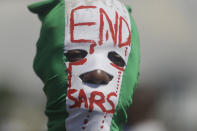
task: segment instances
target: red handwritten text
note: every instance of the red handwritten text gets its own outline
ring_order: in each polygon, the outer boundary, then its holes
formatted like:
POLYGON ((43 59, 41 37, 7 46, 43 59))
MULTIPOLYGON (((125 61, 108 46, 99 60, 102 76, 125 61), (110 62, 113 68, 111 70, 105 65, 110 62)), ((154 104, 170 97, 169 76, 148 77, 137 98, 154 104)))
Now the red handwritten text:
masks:
POLYGON ((78 95, 78 97, 77 98, 72 95, 73 94, 77 92, 78 92, 78 90, 74 89, 69 89, 67 94, 68 98, 74 102, 74 104, 68 107, 71 108, 80 108, 82 103, 84 103, 84 106, 87 110, 88 108, 90 112, 94 110, 94 105, 97 105, 102 111, 107 113, 111 113, 113 114, 115 110, 115 105, 112 100, 109 99, 112 97, 117 97, 116 93, 114 92, 109 93, 106 98, 103 93, 98 91, 94 91, 90 93, 90 97, 88 100, 84 90, 82 88, 79 92, 78 95), (104 105, 104 103, 107 101, 111 107, 110 111, 109 109, 108 111, 104 105), (96 100, 96 97, 99 97, 99 99, 97 98, 96 100), (89 102, 89 106, 88 104, 89 102))
MULTIPOLYGON (((98 39, 99 37, 98 44, 100 47, 103 43, 104 29, 105 22, 107 22, 109 26, 109 31, 107 30, 105 31, 106 41, 107 41, 109 37, 109 33, 110 32, 112 40, 113 40, 114 46, 116 46, 118 41, 118 47, 121 48, 125 46, 130 46, 131 42, 131 30, 130 30, 128 22, 121 16, 120 17, 117 11, 115 13, 115 22, 114 26, 110 17, 103 8, 100 8, 99 10, 100 16, 99 14, 100 20, 100 26, 98 31, 99 33, 98 39), (123 24, 125 24, 128 30, 128 36, 126 42, 123 42, 122 37, 123 33, 122 28, 123 28, 123 24), (104 18, 106 18, 106 21, 104 21, 104 18), (119 42, 117 39, 117 38, 119 38, 119 42)), ((95 26, 96 24, 96 22, 95 21, 79 23, 75 23, 74 16, 75 16, 75 12, 78 11, 80 12, 81 10, 90 9, 97 9, 97 7, 95 6, 79 6, 79 7, 72 9, 70 17, 70 37, 71 43, 91 43, 89 53, 90 51, 90 54, 94 53, 94 48, 97 44, 96 40, 90 39, 75 39, 74 35, 75 37, 74 31, 76 26, 95 26)), ((124 34, 126 31, 127 30, 124 30, 124 34)))

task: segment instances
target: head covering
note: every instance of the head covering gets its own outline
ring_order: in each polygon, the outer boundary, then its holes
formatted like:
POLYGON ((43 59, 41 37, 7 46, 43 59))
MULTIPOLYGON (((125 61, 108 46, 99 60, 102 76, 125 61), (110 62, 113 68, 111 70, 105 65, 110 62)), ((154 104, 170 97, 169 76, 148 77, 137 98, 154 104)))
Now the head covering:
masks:
MULTIPOLYGON (((48 131, 57 131, 70 130, 74 131, 83 130, 91 130, 94 128, 100 130, 113 130, 111 131, 123 130, 123 126, 126 122, 127 118, 126 110, 131 104, 134 91, 138 82, 140 58, 139 51, 139 38, 137 29, 134 20, 131 15, 131 8, 120 3, 116 0, 95 0, 97 1, 87 0, 47 0, 42 2, 36 3, 29 6, 29 10, 38 15, 42 25, 39 39, 36 46, 37 50, 33 66, 36 73, 44 83, 44 87, 43 89, 47 97, 46 111, 45 112, 48 117, 48 131), (119 83, 115 83, 117 86, 117 92, 107 92, 106 89, 97 88, 84 90, 86 96, 80 97, 81 90, 73 90, 77 87, 73 84, 77 83, 76 73, 95 69, 94 66, 103 70, 111 71, 112 74, 118 69, 116 78, 119 83), (86 45, 78 48, 86 50, 87 43, 90 45, 87 51, 88 53, 86 60, 87 67, 73 67, 71 73, 68 66, 74 64, 68 61, 64 54, 69 50, 77 47, 77 44, 71 47, 72 43, 77 43, 86 44, 86 45), (94 56, 102 61, 102 56, 106 50, 111 51, 118 51, 126 62, 126 66, 124 68, 120 68, 114 64, 110 63, 116 68, 113 69, 106 67, 110 65, 100 65, 91 65, 91 61, 95 59, 91 56, 94 56), (96 101, 96 95, 93 97, 94 92, 103 93, 104 98, 102 104, 94 103, 91 105, 92 96, 96 101), (94 39, 95 35, 94 34, 99 27, 99 40, 95 40, 95 44, 92 40, 88 41, 88 38, 94 39), (69 108, 77 102, 79 102, 83 97, 82 106, 72 109, 69 108), (82 26, 89 26, 89 32, 88 29, 84 32, 82 26), (95 20, 97 22, 88 23, 86 18, 91 19, 91 21, 95 20), (71 27, 76 29, 72 32, 76 35, 73 38, 71 27), (98 24, 98 28, 90 28, 92 26, 98 24), (76 23, 71 23, 74 18, 76 23), (104 21, 104 25, 98 23, 104 21), (116 17, 118 21, 118 26, 116 23, 116 17), (89 114, 91 108, 93 113, 89 114), (112 13, 113 18, 108 14, 112 13), (88 37, 83 40, 81 37, 88 37), (71 91, 68 87, 74 88, 71 91), (79 9, 84 10, 79 13, 79 9), (95 13, 99 14, 97 20, 97 17, 95 13), (118 44, 108 44, 112 42, 118 44), (101 51, 97 51, 102 47, 103 47, 101 51), (87 103, 83 100, 87 98, 87 103), (119 35, 123 33, 123 37, 119 35), (77 100, 75 96, 79 96, 77 100), (115 37, 117 34, 117 40, 115 37), (81 40, 81 42, 76 40, 81 40), (111 109, 106 107, 111 107, 111 109)), ((105 58, 103 56, 103 61, 110 61, 105 58)), ((109 87, 112 88, 113 84, 109 87)), ((103 95, 97 95, 100 97, 103 95)))

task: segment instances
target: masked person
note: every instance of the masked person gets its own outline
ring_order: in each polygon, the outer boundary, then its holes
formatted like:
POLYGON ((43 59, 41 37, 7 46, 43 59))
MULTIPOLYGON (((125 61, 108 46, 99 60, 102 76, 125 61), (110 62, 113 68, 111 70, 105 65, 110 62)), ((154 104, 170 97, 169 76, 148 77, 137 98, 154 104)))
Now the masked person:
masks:
POLYGON ((28 6, 32 12, 37 13, 42 23, 40 37, 37 43, 37 52, 34 61, 34 70, 44 83, 44 91, 47 97, 46 111, 45 112, 48 117, 48 131, 78 131, 82 130, 93 131, 110 131, 108 130, 115 131, 123 130, 123 126, 127 118, 126 110, 132 102, 132 98, 134 90, 138 81, 139 67, 139 42, 137 29, 133 19, 131 16, 131 9, 125 6, 118 0, 48 0, 28 6))

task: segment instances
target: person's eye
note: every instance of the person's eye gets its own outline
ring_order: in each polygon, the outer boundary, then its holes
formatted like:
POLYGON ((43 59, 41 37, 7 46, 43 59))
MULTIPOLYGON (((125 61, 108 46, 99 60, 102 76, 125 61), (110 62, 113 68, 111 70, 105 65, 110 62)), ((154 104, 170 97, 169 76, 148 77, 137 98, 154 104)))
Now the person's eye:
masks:
POLYGON ((73 50, 69 50, 68 52, 64 53, 64 54, 69 62, 75 62, 81 60, 86 57, 88 53, 87 52, 87 51, 79 49, 75 49, 73 50))
POLYGON ((112 63, 120 67, 124 67, 125 66, 125 62, 122 57, 118 54, 116 52, 112 51, 113 52, 109 52, 108 55, 109 60, 113 62, 112 63))

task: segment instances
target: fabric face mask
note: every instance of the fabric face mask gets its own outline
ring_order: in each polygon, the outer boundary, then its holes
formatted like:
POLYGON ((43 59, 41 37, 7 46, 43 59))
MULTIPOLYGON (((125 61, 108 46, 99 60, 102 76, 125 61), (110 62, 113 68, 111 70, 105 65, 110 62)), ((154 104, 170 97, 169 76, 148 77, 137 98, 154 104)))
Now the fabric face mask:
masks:
POLYGON ((89 130, 100 129, 110 130, 111 121, 117 105, 122 81, 122 75, 128 59, 128 55, 130 54, 131 39, 131 35, 130 19, 126 8, 117 1, 105 1, 98 0, 93 2, 88 6, 85 1, 78 0, 74 2, 66 1, 66 19, 70 21, 66 21, 65 46, 65 54, 70 61, 66 62, 68 69, 68 74, 69 82, 68 80, 67 109, 69 116, 66 121, 68 131, 69 130, 76 130, 85 129, 89 130), (102 74, 98 72, 103 73, 99 81, 96 81, 97 75, 102 74), (81 126, 75 126, 71 123, 75 123, 81 126), (73 53, 75 51, 78 53, 73 53))
POLYGON ((47 96, 48 100, 46 108, 46 113, 49 118, 49 129, 74 131, 85 130, 89 131, 96 130, 121 130, 122 126, 126 120, 126 110, 131 103, 131 98, 138 79, 139 63, 139 44, 137 31, 134 22, 125 6, 116 0, 77 0, 73 1, 69 0, 52 1, 33 5, 30 8, 33 12, 38 13, 43 25, 40 38, 38 42, 38 49, 34 64, 34 69, 45 84, 44 90, 47 96))

